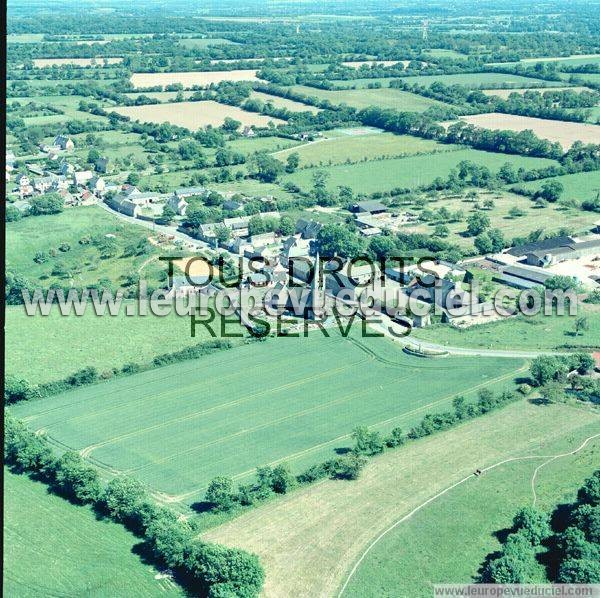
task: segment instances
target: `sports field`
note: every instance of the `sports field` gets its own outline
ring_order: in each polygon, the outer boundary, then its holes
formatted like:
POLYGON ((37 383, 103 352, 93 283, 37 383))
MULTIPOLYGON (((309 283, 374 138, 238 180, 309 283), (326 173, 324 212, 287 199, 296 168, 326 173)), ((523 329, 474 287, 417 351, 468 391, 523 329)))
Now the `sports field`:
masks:
POLYGON ((4 595, 22 598, 36 598, 42 596, 68 597, 83 596, 99 598, 113 596, 182 596, 183 592, 168 579, 154 579, 157 572, 154 568, 143 563, 134 552, 141 541, 121 525, 108 520, 99 520, 90 508, 73 505, 62 498, 48 493, 45 485, 31 480, 23 475, 15 475, 5 470, 4 487, 4 537, 5 543, 4 564, 4 595))
POLYGON ((136 73, 132 75, 131 82, 134 87, 146 87, 163 86, 180 83, 185 87, 199 86, 203 87, 215 83, 219 83, 223 81, 257 81, 256 70, 231 70, 229 71, 203 71, 181 72, 141 73, 136 73))
POLYGON ((227 117, 231 118, 240 122, 244 125, 251 126, 266 127, 270 121, 279 124, 284 122, 283 120, 243 110, 235 106, 226 105, 210 100, 205 101, 170 103, 137 106, 117 107, 111 109, 116 112, 139 122, 168 123, 194 130, 210 125, 216 127, 221 126, 227 117))
POLYGON ((349 446, 351 429, 361 423, 384 431, 398 425, 409 427, 426 413, 447 407, 454 396, 497 383, 501 387, 512 384, 517 369, 523 366, 522 361, 473 358, 448 358, 434 361, 407 356, 392 341, 382 338, 345 339, 332 331, 329 340, 316 333, 306 338, 281 338, 242 347, 82 389, 41 401, 14 405, 14 415, 24 418, 33 430, 43 430, 51 440, 80 451, 87 458, 110 472, 123 471, 136 476, 155 490, 169 495, 166 499, 193 502, 201 497, 208 482, 217 475, 229 475, 240 481, 249 477, 257 466, 285 461, 296 471, 334 455, 334 450, 349 446))
MULTIPOLYGON (((385 87, 378 89, 364 89, 326 90, 306 86, 298 85, 289 88, 293 91, 309 97, 314 97, 324 100, 328 100, 333 104, 340 104, 344 103, 354 108, 361 109, 370 106, 378 106, 384 108, 390 108, 402 111, 409 111, 422 112, 433 106, 448 106, 442 102, 393 88, 385 87)), ((358 81, 344 81, 344 86, 361 86, 358 81)))
MULTIPOLYGON (((366 547, 386 529, 429 499, 452 484, 472 474, 476 468, 484 468, 508 458, 528 455, 553 455, 576 447, 587 437, 600 432, 598 417, 586 410, 562 405, 536 406, 524 400, 445 432, 436 434, 372 459, 356 482, 325 481, 260 506, 258 508, 206 533, 206 539, 247 549, 259 555, 266 571, 264 597, 292 596, 336 596, 366 547)), ((366 570, 358 569, 360 586, 351 586, 353 595, 386 596, 387 597, 422 595, 403 592, 398 586, 377 584, 375 568, 384 583, 391 579, 395 584, 407 569, 400 563, 405 549, 403 544, 386 545, 388 550, 377 550, 373 561, 365 561, 366 570), (396 574, 394 565, 402 568, 396 574)), ((482 531, 476 523, 483 520, 487 525, 496 525, 491 514, 488 519, 479 512, 473 512, 473 525, 463 519, 466 508, 477 509, 475 502, 465 505, 438 527, 415 528, 426 536, 431 533, 445 534, 463 523, 467 534, 474 529, 474 541, 481 550, 486 544, 493 547, 493 539, 481 538, 482 531)), ((432 542, 425 536, 422 559, 417 562, 429 572, 445 561, 438 556, 439 550, 448 550, 459 559, 466 550, 460 543, 453 543, 450 548, 435 546, 434 557, 425 551, 432 542)), ((551 469, 542 475, 540 488, 564 488, 572 479, 581 480, 571 473, 563 473, 563 461, 558 461, 554 473, 561 478, 553 482, 551 469)), ((475 489, 471 495, 476 498, 479 485, 486 477, 471 478, 464 485, 475 489)), ((412 582, 412 587, 428 582, 413 571, 407 583, 412 582)), ((492 484, 488 492, 500 495, 493 499, 499 503, 506 492, 492 484)), ((476 553, 474 560, 465 559, 461 573, 482 553, 476 553)), ((543 489, 540 497, 560 498, 560 494, 549 495, 543 489)), ((426 516, 434 501, 420 512, 426 516)), ((468 558, 473 559, 474 549, 469 549, 468 558)), ((488 506, 482 499, 483 512, 488 506)), ((507 506, 513 516, 512 503, 507 506)))
POLYGON ((378 132, 374 134, 338 137, 330 139, 325 138, 303 146, 278 152, 276 156, 279 160, 285 160, 290 153, 298 153, 300 157, 300 166, 318 166, 324 164, 341 164, 347 161, 371 160, 375 158, 426 153, 431 153, 439 151, 453 151, 457 147, 451 145, 438 143, 434 141, 405 135, 399 135, 378 132))
MULTIPOLYGON (((496 153, 467 149, 436 154, 435 156, 425 155, 403 158, 365 162, 349 165, 345 164, 322 168, 330 175, 327 181, 328 187, 333 190, 342 185, 348 185, 357 193, 370 193, 378 191, 387 191, 395 187, 414 188, 431 183, 437 177, 445 178, 462 160, 469 160, 497 171, 504 163, 509 162, 517 169, 523 167, 527 169, 537 168, 557 164, 553 160, 496 153)), ((283 177, 284 181, 291 181, 306 191, 311 188, 314 169, 304 169, 283 177)))

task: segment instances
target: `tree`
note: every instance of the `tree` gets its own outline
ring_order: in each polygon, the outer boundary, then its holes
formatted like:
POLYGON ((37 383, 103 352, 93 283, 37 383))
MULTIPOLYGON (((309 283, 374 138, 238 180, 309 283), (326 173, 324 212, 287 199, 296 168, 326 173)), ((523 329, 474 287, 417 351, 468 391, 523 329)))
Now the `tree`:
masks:
POLYGON ((95 503, 100 497, 102 493, 102 489, 97 471, 86 464, 77 452, 67 451, 57 460, 55 468, 55 483, 58 490, 66 496, 79 502, 86 503, 95 503))
POLYGON ((265 183, 272 183, 276 181, 279 175, 283 173, 284 169, 283 163, 265 152, 260 152, 253 155, 249 163, 249 169, 252 176, 265 183))
POLYGON ((163 208, 161 216, 156 219, 156 222, 161 225, 166 225, 170 224, 175 217, 177 213, 166 203, 163 208))
POLYGON ((138 185, 140 181, 140 177, 139 173, 134 172, 130 172, 126 180, 127 183, 134 186, 138 185))
POLYGON ((332 257, 336 255, 346 258, 355 257, 362 254, 363 248, 363 244, 361 239, 352 231, 343 225, 335 224, 327 224, 320 229, 317 238, 322 256, 332 257))
POLYGON ((278 227, 278 233, 283 236, 288 236, 293 234, 295 230, 294 224, 292 220, 289 216, 281 216, 278 227))
POLYGON ((548 514, 533 507, 524 507, 518 511, 513 520, 513 526, 515 530, 520 531, 521 534, 530 541, 532 545, 537 546, 546 538, 551 535, 550 518, 548 514))
POLYGON ((384 448, 384 443, 380 433, 375 431, 370 431, 367 426, 357 426, 352 433, 352 438, 354 439, 355 443, 353 450, 357 455, 372 455, 383 452, 384 448))
POLYGON ((242 124, 241 122, 230 117, 225 117, 222 127, 223 130, 232 133, 236 131, 240 128, 242 124))
POLYGON ((542 185, 539 191, 535 194, 534 198, 541 198, 546 201, 554 203, 554 202, 558 201, 564 190, 564 186, 558 181, 548 181, 542 185))
POLYGON ((554 356, 541 356, 534 358, 530 367, 530 371, 533 381, 536 386, 542 386, 554 380, 563 380, 567 374, 565 365, 554 356))
POLYGON ((218 242, 218 243, 222 244, 226 243, 230 240, 231 236, 231 230, 224 225, 218 225, 215 229, 215 236, 218 242))
POLYGON ((23 215, 19 209, 12 205, 8 204, 6 206, 5 216, 6 222, 12 222, 17 221, 21 219, 23 215))
POLYGON ((292 152, 294 153, 289 154, 286 160, 285 172, 290 173, 295 172, 299 165, 300 161, 300 155, 296 152, 292 152))
POLYGON ((93 148, 89 150, 87 158, 87 162, 90 164, 95 164, 97 160, 101 157, 100 153, 97 149, 93 148))
POLYGON ((296 485, 295 477, 291 473, 287 464, 280 464, 273 468, 271 479, 272 490, 277 493, 284 494, 286 493, 296 485))
POLYGON ((477 212, 467 217, 467 231, 470 236, 476 236, 482 233, 486 229, 490 226, 490 220, 488 216, 481 213, 477 212))
POLYGON ((235 495, 233 481, 231 478, 223 476, 218 476, 211 481, 207 490, 205 497, 206 501, 213 504, 216 509, 226 511, 231 509, 235 503, 235 495))
POLYGON ((594 506, 600 505, 600 470, 596 470, 585 482, 578 492, 578 501, 583 504, 588 504, 594 506))
POLYGON ((574 330, 575 336, 579 336, 580 332, 589 330, 589 322, 586 316, 580 316, 582 317, 577 317, 574 323, 574 330))
POLYGON ((105 500, 106 506, 112 518, 118 521, 124 522, 132 519, 136 516, 139 505, 146 496, 146 492, 142 483, 135 479, 128 476, 120 476, 110 481, 107 486, 105 493, 105 500))
POLYGON ((343 456, 336 459, 332 462, 332 472, 333 476, 338 478, 354 480, 358 478, 362 469, 367 461, 365 457, 352 452, 352 453, 343 456))
POLYGON ((64 207, 64 199, 57 193, 48 193, 34 198, 30 201, 31 205, 30 212, 33 215, 43 215, 54 214, 62 212, 64 207))

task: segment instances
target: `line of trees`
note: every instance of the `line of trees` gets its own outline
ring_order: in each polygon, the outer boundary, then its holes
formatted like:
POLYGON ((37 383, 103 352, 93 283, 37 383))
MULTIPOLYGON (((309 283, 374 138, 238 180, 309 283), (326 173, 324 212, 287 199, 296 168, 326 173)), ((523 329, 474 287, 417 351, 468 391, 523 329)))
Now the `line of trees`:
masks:
POLYGON ((30 432, 22 422, 5 414, 5 463, 16 473, 28 474, 48 485, 51 491, 77 504, 89 505, 101 516, 110 517, 143 539, 157 566, 173 570, 178 582, 194 595, 205 595, 211 598, 224 598, 230 596, 252 598, 259 595, 264 579, 264 573, 257 556, 242 550, 207 543, 197 539, 198 531, 192 522, 186 522, 170 509, 157 505, 142 483, 124 475, 113 479, 107 485, 103 484, 96 469, 86 464, 77 452, 67 451, 57 459, 44 437, 30 432))

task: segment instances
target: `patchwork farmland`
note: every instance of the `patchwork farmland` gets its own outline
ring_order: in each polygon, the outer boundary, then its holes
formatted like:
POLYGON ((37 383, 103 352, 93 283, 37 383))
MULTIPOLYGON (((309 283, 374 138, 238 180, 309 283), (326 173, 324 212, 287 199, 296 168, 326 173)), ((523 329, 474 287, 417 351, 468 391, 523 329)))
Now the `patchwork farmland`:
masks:
POLYGON ((336 334, 329 339, 319 337, 279 339, 257 345, 253 344, 203 358, 197 362, 169 366, 61 395, 46 401, 16 405, 13 413, 60 446, 72 448, 109 473, 128 472, 170 500, 192 503, 200 499, 209 481, 217 475, 228 475, 241 482, 249 478, 257 466, 287 461, 296 471, 336 454, 332 451, 348 446, 353 426, 364 423, 384 432, 397 425, 410 426, 429 412, 446 408, 455 396, 486 386, 512 382, 522 361, 473 358, 450 358, 436 363, 405 355, 396 344, 383 338, 348 340, 336 334), (260 369, 260 378, 249 385, 247 380, 260 369), (427 389, 421 385, 424 375, 429 378, 427 389))

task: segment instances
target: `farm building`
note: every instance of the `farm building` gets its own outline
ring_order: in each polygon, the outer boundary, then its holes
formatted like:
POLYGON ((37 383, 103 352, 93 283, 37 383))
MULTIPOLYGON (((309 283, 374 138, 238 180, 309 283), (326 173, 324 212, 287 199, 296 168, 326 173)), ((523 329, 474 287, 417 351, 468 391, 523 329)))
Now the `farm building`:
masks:
POLYGON ((173 193, 167 200, 166 204, 178 215, 185 216, 186 211, 189 204, 184 198, 180 197, 173 193))
POLYGON ((577 242, 573 242, 551 249, 528 252, 526 256, 526 263, 533 266, 544 267, 559 262, 597 254, 600 255, 600 238, 577 242))
POLYGON ((539 286, 543 286, 548 279, 553 275, 539 268, 527 266, 514 265, 503 268, 500 273, 494 276, 494 280, 506 285, 521 289, 530 289, 539 286))
POLYGON ((350 211, 357 213, 382 214, 387 212, 387 207, 380 202, 372 200, 367 200, 369 201, 364 201, 353 204, 350 211))
POLYGON ((525 256, 529 253, 538 252, 547 252, 570 244, 574 242, 574 238, 564 235, 566 236, 559 236, 525 244, 523 245, 513 247, 507 250, 506 253, 515 257, 525 256))

